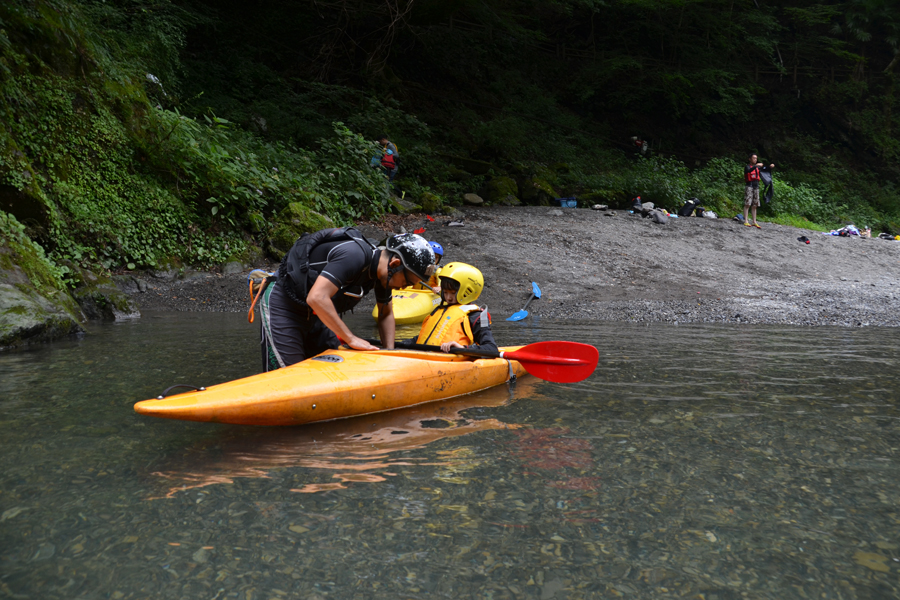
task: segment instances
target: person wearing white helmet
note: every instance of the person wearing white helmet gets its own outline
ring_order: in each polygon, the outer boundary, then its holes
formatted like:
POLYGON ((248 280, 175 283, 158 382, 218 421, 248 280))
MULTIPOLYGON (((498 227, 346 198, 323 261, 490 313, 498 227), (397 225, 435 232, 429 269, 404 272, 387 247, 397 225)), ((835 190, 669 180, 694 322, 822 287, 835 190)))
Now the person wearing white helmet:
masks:
POLYGON ((449 352, 451 348, 481 349, 499 351, 490 328, 491 323, 488 311, 474 304, 484 288, 483 274, 473 266, 458 262, 451 262, 442 268, 439 276, 442 293, 442 302, 423 322, 419 337, 397 343, 399 347, 416 344, 440 345, 442 351, 449 352))
POLYGON ((384 246, 377 248, 352 227, 323 230, 302 236, 283 259, 274 284, 267 286, 260 304, 264 371, 272 370, 293 364, 339 346, 340 341, 357 350, 374 350, 378 348, 354 334, 339 316, 350 310, 374 287, 378 311, 378 324, 382 345, 388 349, 394 347, 395 325, 391 301, 391 291, 429 280, 434 270, 434 252, 426 240, 416 234, 402 234, 388 238, 384 246))

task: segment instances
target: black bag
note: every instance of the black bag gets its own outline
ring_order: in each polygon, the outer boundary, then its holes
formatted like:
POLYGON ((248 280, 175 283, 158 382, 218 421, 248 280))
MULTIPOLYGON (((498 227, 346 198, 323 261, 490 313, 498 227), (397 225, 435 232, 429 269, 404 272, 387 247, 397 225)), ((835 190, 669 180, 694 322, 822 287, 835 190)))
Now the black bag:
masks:
POLYGON ((352 227, 343 227, 321 230, 311 234, 306 233, 300 237, 282 261, 277 274, 278 281, 288 298, 301 305, 305 305, 307 293, 312 287, 319 273, 310 267, 309 258, 312 249, 321 243, 336 241, 354 241, 362 248, 365 253, 370 254, 375 248, 358 230, 352 227))
POLYGON ((636 213, 640 213, 642 210, 642 204, 640 196, 638 196, 633 199, 633 203, 631 209, 633 211, 636 213))
POLYGON ((699 198, 693 198, 687 201, 678 211, 678 217, 687 217, 691 215, 695 208, 699 203, 699 198))

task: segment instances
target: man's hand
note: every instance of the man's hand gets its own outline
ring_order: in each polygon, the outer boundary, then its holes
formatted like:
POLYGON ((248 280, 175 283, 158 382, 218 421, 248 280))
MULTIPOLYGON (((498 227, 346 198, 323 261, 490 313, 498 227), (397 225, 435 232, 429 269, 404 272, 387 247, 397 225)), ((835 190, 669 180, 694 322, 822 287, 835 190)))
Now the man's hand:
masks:
POLYGON ((346 345, 355 350, 366 351, 378 350, 381 349, 375 346, 363 339, 355 336, 354 336, 349 340, 345 341, 346 345))
POLYGON ((443 352, 449 353, 451 348, 465 348, 460 343, 453 341, 447 342, 442 343, 440 347, 443 352))

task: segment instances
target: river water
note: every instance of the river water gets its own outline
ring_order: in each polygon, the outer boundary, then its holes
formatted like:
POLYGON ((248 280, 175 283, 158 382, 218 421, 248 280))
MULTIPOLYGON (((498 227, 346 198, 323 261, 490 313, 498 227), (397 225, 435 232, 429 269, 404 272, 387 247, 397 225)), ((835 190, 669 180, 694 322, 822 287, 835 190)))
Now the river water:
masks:
MULTIPOLYGON (((896 329, 677 326, 536 320, 495 323, 495 336, 504 345, 563 338, 599 347, 601 361, 593 377, 574 385, 551 384, 527 376, 514 384, 456 400, 373 416, 296 428, 259 428, 169 421, 137 416, 130 407, 175 383, 207 385, 253 374, 259 362, 255 330, 239 314, 155 313, 134 322, 97 325, 83 338, 0 355, 0 598, 239 598, 243 600, 302 598, 694 598, 706 600, 748 598, 897 598, 900 571, 899 338, 896 329)), ((352 327, 373 330, 369 318, 357 314, 352 327)))

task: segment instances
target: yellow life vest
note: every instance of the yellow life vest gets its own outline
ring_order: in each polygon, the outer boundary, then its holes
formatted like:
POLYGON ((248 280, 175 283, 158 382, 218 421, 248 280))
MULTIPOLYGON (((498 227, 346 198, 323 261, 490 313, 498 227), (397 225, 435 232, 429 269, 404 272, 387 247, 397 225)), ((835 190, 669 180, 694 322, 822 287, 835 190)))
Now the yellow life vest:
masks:
POLYGON ((473 311, 482 310, 476 305, 452 305, 454 306, 439 307, 428 316, 422 326, 416 343, 438 345, 447 342, 455 341, 464 346, 472 345, 474 338, 468 316, 473 311))

